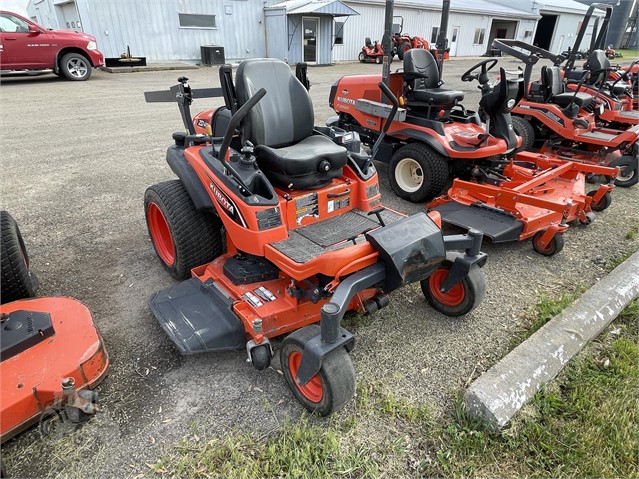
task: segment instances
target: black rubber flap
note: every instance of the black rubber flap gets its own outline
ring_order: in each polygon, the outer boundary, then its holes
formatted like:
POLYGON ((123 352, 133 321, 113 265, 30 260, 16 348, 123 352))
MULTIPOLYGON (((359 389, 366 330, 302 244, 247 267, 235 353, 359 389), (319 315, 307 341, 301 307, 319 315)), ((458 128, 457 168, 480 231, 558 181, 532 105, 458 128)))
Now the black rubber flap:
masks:
POLYGON ((3 361, 12 357, 43 341, 47 338, 53 336, 54 332, 51 320, 50 314, 41 312, 19 310, 2 316, 1 320, 0 335, 1 351, 0 356, 0 360, 3 361))
POLYGON ((154 294, 149 301, 150 308, 164 330, 183 354, 240 349, 246 345, 245 332, 241 322, 232 310, 233 301, 224 294, 215 281, 209 279, 204 283, 197 278, 192 278, 154 294))
POLYGON ((429 276, 446 257, 446 252, 441 229, 424 213, 418 213, 366 234, 367 239, 380 254, 380 259, 384 264, 386 268, 385 292, 389 292, 403 285, 422 280, 429 276))
POLYGON ((514 241, 518 240, 524 226, 523 222, 519 220, 511 214, 502 210, 480 203, 476 203, 469 206, 463 205, 452 201, 434 208, 433 209, 441 214, 442 221, 449 224, 469 229, 473 228, 481 231, 495 243, 514 241))

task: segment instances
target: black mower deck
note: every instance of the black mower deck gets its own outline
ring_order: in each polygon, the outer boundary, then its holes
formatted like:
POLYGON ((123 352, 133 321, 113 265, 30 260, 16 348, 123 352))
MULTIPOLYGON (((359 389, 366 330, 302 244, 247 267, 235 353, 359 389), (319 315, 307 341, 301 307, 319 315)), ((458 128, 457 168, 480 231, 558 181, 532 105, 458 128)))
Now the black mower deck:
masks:
POLYGON ((495 243, 514 241, 518 239, 523 229, 524 223, 508 212, 480 203, 476 203, 468 206, 453 202, 449 202, 432 209, 441 213, 442 222, 468 229, 474 228, 481 231, 495 243))
MULTIPOLYGON (((370 216, 357 208, 343 214, 300 228, 290 231, 288 239, 271 244, 274 248, 298 263, 305 263, 325 253, 346 247, 353 243, 345 241, 355 238, 365 232, 380 226, 375 215, 370 216)), ((404 217, 387 209, 380 213, 385 224, 391 224, 404 217)))

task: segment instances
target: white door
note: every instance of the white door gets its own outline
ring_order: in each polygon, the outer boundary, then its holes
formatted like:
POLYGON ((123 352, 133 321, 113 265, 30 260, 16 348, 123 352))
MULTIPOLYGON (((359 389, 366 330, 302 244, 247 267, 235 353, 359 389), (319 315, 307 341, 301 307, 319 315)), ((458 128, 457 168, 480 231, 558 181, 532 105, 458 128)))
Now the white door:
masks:
POLYGON ((62 20, 61 29, 71 30, 78 31, 82 31, 81 25, 79 19, 75 2, 60 5, 62 16, 62 20))
POLYGON ((319 30, 319 18, 303 18, 302 60, 304 62, 313 64, 318 62, 319 30))
POLYGON ((452 30, 452 34, 450 39, 450 43, 449 45, 450 51, 449 53, 450 57, 456 56, 457 47, 459 32, 460 27, 458 26, 454 26, 452 30))

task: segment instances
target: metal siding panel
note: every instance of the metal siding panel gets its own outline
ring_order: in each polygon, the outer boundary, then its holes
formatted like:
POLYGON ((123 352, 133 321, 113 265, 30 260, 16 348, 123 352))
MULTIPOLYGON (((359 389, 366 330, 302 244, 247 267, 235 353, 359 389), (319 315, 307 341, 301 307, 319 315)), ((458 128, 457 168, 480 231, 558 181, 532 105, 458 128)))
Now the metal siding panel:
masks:
POLYGON ((200 46, 211 44, 224 46, 226 58, 230 60, 265 56, 264 4, 263 0, 249 0, 231 3, 232 14, 226 15, 223 0, 118 0, 103 1, 89 0, 91 8, 88 12, 93 32, 106 56, 117 56, 126 49, 126 45, 130 45, 134 54, 147 57, 151 61, 189 60, 200 61, 200 46), (212 30, 179 28, 178 13, 216 14, 217 29, 212 30))
POLYGON ((265 10, 265 24, 266 46, 265 56, 286 61, 288 45, 286 38, 287 19, 285 9, 277 10, 265 10))
POLYGON ((286 40, 290 42, 290 48, 288 48, 288 44, 287 42, 288 63, 292 65, 302 61, 302 16, 287 15, 288 27, 288 35, 293 37, 286 40))
POLYGON ((331 47, 332 45, 333 20, 331 16, 321 16, 320 19, 320 64, 326 65, 333 63, 331 47))

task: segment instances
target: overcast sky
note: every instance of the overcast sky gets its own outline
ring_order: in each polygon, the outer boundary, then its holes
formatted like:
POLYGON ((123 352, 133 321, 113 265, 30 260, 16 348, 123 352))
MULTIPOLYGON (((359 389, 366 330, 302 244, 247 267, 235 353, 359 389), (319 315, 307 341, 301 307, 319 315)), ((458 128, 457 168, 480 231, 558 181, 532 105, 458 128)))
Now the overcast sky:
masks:
POLYGON ((0 8, 4 10, 8 10, 26 16, 26 7, 29 0, 0 0, 0 8))

